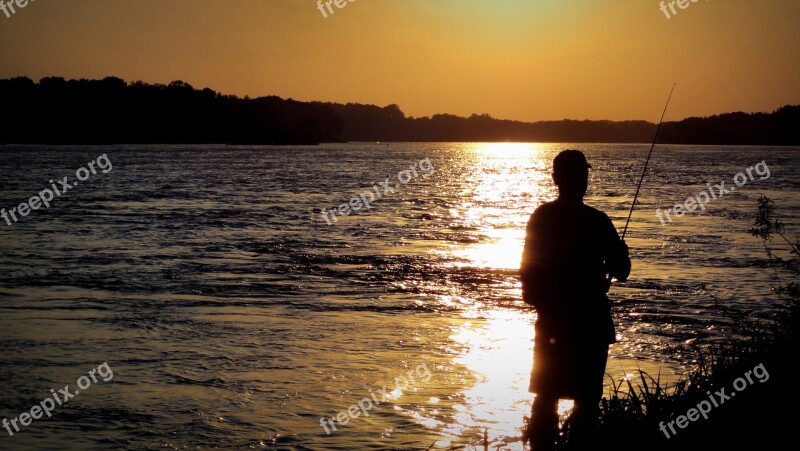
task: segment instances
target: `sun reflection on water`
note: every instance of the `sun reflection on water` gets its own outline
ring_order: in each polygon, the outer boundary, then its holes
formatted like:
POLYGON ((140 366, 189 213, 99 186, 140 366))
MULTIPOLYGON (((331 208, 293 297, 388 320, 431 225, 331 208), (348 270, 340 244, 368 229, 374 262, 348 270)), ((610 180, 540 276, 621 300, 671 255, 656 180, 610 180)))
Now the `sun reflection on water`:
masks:
POLYGON ((519 264, 526 222, 535 205, 552 196, 553 192, 546 189, 545 178, 549 178, 549 162, 554 151, 545 144, 519 143, 486 143, 472 145, 471 152, 477 157, 466 185, 472 187, 457 207, 451 209, 451 215, 457 220, 471 225, 478 229, 480 241, 468 247, 459 246, 446 250, 453 256, 462 260, 458 265, 497 269, 517 269, 519 264))
MULTIPOLYGON (((449 448, 452 444, 459 449, 483 449, 482 446, 471 448, 486 431, 491 449, 522 449, 523 416, 529 416, 533 395, 527 392, 532 363, 535 313, 529 308, 511 309, 488 303, 479 295, 450 293, 439 297, 442 305, 466 307, 464 322, 454 328, 451 336, 452 348, 460 350, 452 359, 452 366, 465 368, 475 375, 474 383, 462 384, 449 422, 435 422, 443 439, 436 443, 435 449, 449 448)), ((494 274, 496 280, 506 280, 509 286, 519 286, 511 272, 519 268, 527 220, 532 211, 542 203, 555 198, 556 192, 550 179, 551 160, 560 149, 558 145, 518 143, 470 144, 469 153, 473 158, 461 198, 450 211, 454 224, 474 230, 475 241, 467 245, 458 243, 437 251, 449 255, 453 266, 494 274)), ((614 358, 613 347, 607 370, 616 380, 638 368, 656 374, 661 370, 653 363, 614 358)), ((561 400, 558 409, 562 422, 573 406, 572 400, 561 400)), ((514 303, 523 308, 522 299, 514 299, 514 303)), ((433 406, 440 402, 438 398, 430 401, 433 406)), ((434 427, 434 423, 428 420, 427 427, 434 427)))
POLYGON ((521 252, 524 241, 524 229, 500 229, 487 231, 488 240, 484 243, 480 243, 464 248, 454 250, 451 254, 463 260, 458 266, 464 266, 503 269, 518 269, 520 264, 521 252))
MULTIPOLYGON (((465 350, 453 359, 453 365, 464 366, 475 374, 476 382, 462 391, 463 403, 455 406, 452 422, 443 426, 442 434, 453 439, 440 441, 436 447, 448 446, 453 443, 463 446, 459 438, 467 436, 482 436, 484 430, 493 446, 501 444, 521 449, 522 416, 529 415, 533 396, 527 391, 532 359, 534 313, 528 310, 511 310, 487 306, 474 317, 456 328, 451 337, 455 348, 465 350)), ((478 158, 471 176, 472 190, 451 213, 457 219, 474 226, 479 231, 480 241, 467 246, 458 245, 444 251, 455 257, 457 267, 481 268, 489 271, 518 269, 524 240, 526 222, 534 207, 555 194, 548 186, 550 160, 555 152, 549 145, 522 143, 475 144, 472 149, 478 158)), ((562 414, 572 407, 572 401, 561 401, 559 410, 562 414)))
MULTIPOLYGON (((454 406, 455 413, 450 423, 442 426, 441 433, 453 439, 440 441, 437 446, 463 445, 462 438, 467 436, 482 435, 484 430, 493 446, 502 444, 505 449, 522 449, 521 437, 523 424, 523 416, 529 416, 533 395, 527 391, 532 359, 534 314, 528 312, 498 309, 484 312, 481 318, 467 321, 454 330, 450 339, 465 351, 452 359, 453 365, 462 365, 475 374, 475 383, 468 387, 460 394, 464 403, 454 406)), ((559 412, 563 417, 572 407, 572 400, 562 400, 559 405, 559 412)))

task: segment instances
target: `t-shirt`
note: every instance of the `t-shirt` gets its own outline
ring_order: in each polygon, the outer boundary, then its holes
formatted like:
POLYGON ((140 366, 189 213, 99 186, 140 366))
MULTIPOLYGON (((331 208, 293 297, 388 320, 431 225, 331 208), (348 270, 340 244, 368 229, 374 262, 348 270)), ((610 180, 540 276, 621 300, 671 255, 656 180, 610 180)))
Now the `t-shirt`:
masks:
POLYGON ((550 322, 555 329, 566 323, 570 325, 567 329, 588 326, 605 321, 608 314, 608 302, 605 294, 609 289, 608 274, 627 276, 631 265, 626 248, 618 236, 613 224, 606 214, 582 203, 557 200, 540 205, 532 215, 527 226, 521 269, 524 301, 536 307, 540 319, 550 322))

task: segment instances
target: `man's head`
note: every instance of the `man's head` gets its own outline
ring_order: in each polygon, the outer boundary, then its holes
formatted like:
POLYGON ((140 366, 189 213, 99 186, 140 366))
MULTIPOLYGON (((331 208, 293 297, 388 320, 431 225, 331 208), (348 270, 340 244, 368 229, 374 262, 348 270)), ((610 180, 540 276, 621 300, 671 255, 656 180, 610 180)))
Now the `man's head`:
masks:
POLYGON ((588 163, 583 153, 577 150, 564 150, 557 155, 553 161, 553 177, 554 183, 559 187, 559 197, 568 200, 581 200, 586 193, 588 186, 588 169, 592 168, 588 163))

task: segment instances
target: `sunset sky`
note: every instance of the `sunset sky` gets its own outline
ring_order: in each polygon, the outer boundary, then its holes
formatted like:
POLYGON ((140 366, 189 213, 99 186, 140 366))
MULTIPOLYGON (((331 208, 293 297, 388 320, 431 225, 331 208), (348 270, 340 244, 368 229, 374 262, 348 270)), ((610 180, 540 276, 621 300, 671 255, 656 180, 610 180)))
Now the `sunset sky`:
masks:
POLYGON ((668 19, 655 0, 355 0, 325 18, 314 0, 69 0, 34 0, 8 17, 0 11, 0 76, 100 78, 110 75, 157 84, 180 79, 198 88, 209 87, 223 93, 250 96, 275 95, 297 99, 399 105, 407 115, 488 113, 495 117, 524 120, 571 119, 642 119, 657 121, 672 82, 679 83, 667 120, 732 111, 771 111, 784 104, 800 104, 800 0, 698 0, 668 19))

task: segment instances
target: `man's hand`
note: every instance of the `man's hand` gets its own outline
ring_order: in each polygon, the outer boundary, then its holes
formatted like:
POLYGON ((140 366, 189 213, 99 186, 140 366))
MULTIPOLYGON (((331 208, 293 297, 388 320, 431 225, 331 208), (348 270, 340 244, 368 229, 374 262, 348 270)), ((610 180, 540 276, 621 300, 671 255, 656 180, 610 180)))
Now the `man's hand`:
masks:
POLYGON ((625 282, 630 274, 631 266, 631 262, 629 256, 629 249, 624 240, 620 241, 615 253, 607 260, 607 267, 610 277, 616 278, 619 282, 625 282))

